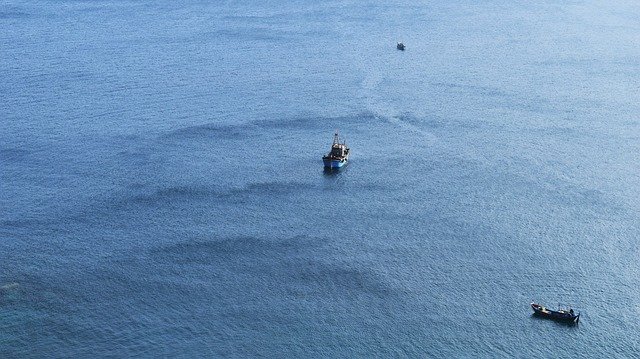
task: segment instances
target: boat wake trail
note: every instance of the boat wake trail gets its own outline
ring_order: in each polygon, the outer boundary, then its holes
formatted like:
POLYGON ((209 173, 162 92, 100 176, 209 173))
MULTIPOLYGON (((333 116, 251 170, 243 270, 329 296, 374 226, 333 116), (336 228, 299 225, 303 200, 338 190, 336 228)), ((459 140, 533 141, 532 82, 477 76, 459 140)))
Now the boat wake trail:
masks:
POLYGON ((19 284, 14 282, 15 283, 9 283, 5 285, 1 286, 0 287, 0 292, 5 291, 7 291, 18 288, 19 286, 19 284))
POLYGON ((377 74, 370 74, 361 82, 362 96, 366 107, 377 119, 385 121, 392 125, 399 127, 413 134, 418 135, 423 138, 432 143, 437 141, 437 137, 433 133, 410 122, 411 117, 408 113, 403 113, 397 110, 398 107, 383 98, 380 94, 379 88, 383 81, 382 75, 377 74))
POLYGON ((409 132, 417 134, 425 138, 428 142, 434 143, 437 141, 437 137, 432 133, 417 126, 408 122, 406 116, 398 115, 396 116, 387 117, 386 120, 390 123, 398 127, 401 127, 409 132))

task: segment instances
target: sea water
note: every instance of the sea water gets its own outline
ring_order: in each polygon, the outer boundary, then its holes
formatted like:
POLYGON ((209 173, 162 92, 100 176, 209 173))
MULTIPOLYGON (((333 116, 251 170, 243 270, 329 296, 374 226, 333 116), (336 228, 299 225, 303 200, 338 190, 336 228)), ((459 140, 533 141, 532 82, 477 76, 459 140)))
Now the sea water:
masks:
POLYGON ((640 248, 640 5, 634 1, 289 1, 144 1, 8 0, 0 3, 0 357, 597 357, 640 357, 640 248), (567 303, 583 314, 577 327, 531 318, 531 300, 553 307, 567 303), (337 129, 351 148, 350 164, 342 171, 323 172, 322 160, 337 129), (401 40, 407 51, 395 50, 401 40))

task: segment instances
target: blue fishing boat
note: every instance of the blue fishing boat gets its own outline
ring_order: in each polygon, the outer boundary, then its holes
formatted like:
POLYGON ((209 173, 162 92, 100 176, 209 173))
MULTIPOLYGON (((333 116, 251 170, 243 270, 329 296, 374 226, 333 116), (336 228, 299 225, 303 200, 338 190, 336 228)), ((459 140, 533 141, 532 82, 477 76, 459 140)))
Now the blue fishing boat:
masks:
POLYGON ((578 323, 579 321, 580 313, 576 314, 571 308, 565 309, 558 309, 557 311, 549 309, 541 305, 534 303, 530 303, 535 315, 545 318, 559 321, 569 323, 578 323))
POLYGON ((346 144, 346 140, 340 143, 338 132, 334 133, 334 139, 331 148, 330 152, 322 158, 325 168, 340 168, 348 163, 349 152, 349 148, 346 144))

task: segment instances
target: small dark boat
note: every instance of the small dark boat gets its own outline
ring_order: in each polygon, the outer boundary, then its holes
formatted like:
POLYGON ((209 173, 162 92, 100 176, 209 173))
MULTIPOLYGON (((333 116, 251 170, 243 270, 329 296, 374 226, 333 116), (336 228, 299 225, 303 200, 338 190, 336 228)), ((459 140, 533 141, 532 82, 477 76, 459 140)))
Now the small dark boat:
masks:
POLYGON ((535 315, 545 318, 568 323, 578 323, 579 321, 580 313, 575 313, 572 308, 564 309, 558 309, 557 311, 549 309, 541 305, 532 302, 531 305, 535 315))
POLYGON ((330 152, 321 159, 323 159, 324 167, 331 169, 336 168, 340 168, 347 164, 349 157, 349 152, 350 150, 345 141, 341 143, 337 131, 334 136, 334 138, 330 152))
POLYGON ((400 43, 397 43, 397 49, 403 51, 405 50, 405 46, 402 42, 398 42, 400 43))

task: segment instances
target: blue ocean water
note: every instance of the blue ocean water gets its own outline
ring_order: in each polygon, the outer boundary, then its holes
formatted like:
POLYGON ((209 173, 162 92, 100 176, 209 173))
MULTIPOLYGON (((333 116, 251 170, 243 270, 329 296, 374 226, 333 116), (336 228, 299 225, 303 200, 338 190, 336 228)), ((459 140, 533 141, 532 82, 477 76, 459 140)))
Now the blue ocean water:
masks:
POLYGON ((0 357, 640 357, 640 273, 638 240, 640 236, 640 5, 634 1, 321 1, 160 1, 5 0, 0 9, 0 357), (531 318, 530 302, 570 304, 583 314, 577 327, 531 318), (323 173, 321 157, 327 151, 336 128, 352 147, 351 164, 340 172, 323 173), (395 50, 397 40, 408 45, 405 52, 395 50))

